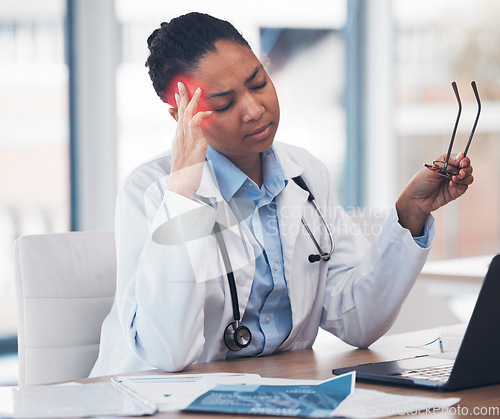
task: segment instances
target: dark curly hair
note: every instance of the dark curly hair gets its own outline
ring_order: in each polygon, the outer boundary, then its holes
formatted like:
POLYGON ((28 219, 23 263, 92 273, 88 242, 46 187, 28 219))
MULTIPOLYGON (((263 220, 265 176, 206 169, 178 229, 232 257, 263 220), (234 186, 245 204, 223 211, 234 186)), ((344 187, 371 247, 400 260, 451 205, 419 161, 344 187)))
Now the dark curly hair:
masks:
POLYGON ((160 27, 152 32, 147 41, 150 54, 145 64, 149 69, 149 74, 154 88, 159 97, 166 103, 168 94, 166 90, 173 79, 180 75, 188 75, 195 70, 200 60, 208 53, 216 50, 216 42, 221 41, 230 41, 250 48, 249 44, 231 23, 202 13, 193 12, 175 18, 168 22, 163 22, 160 27))

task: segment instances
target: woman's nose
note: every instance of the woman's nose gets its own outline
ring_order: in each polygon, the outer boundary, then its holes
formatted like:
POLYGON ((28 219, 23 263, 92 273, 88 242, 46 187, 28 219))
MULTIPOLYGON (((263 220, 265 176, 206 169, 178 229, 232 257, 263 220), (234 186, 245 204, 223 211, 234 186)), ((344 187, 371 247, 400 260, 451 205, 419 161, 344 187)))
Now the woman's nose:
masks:
POLYGON ((250 93, 246 95, 246 96, 243 102, 242 118, 243 122, 247 122, 253 120, 258 120, 262 116, 265 111, 265 107, 263 105, 260 100, 250 93))

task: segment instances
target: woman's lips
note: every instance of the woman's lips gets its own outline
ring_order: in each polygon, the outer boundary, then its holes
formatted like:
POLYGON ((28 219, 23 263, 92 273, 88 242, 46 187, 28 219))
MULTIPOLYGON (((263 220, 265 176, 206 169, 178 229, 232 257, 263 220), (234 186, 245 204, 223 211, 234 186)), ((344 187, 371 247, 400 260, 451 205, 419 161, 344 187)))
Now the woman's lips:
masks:
POLYGON ((263 127, 258 129, 252 133, 245 136, 245 138, 255 141, 261 141, 267 138, 271 133, 272 127, 272 123, 269 123, 269 124, 263 127))

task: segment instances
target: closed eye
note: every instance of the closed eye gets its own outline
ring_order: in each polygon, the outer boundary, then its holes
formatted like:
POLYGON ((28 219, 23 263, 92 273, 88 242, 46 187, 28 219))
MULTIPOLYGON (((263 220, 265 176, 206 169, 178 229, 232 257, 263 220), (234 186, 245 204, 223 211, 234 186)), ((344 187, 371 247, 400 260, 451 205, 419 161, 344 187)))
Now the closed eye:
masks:
POLYGON ((266 87, 267 83, 267 81, 263 81, 265 82, 260 85, 253 87, 252 90, 258 90, 263 88, 266 87))
POLYGON ((216 112, 222 112, 227 110, 233 105, 234 101, 231 101, 228 105, 222 108, 214 109, 216 112))
MULTIPOLYGON (((214 111, 219 112, 223 112, 229 109, 234 103, 234 101, 231 101, 228 105, 222 108, 214 109, 214 111)), ((262 89, 267 86, 267 80, 261 84, 250 89, 253 91, 259 90, 262 89)))

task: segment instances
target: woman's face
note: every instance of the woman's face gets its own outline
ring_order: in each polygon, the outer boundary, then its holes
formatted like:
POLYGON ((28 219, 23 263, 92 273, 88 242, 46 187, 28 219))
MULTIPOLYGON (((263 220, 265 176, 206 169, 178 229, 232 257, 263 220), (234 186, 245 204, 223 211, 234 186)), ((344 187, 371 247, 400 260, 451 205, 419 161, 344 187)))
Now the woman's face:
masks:
POLYGON ((249 47, 230 42, 224 41, 216 44, 218 50, 209 53, 200 61, 198 67, 190 77, 196 85, 188 88, 192 94, 197 87, 202 87, 203 95, 197 110, 213 110, 212 116, 202 122, 202 128, 207 142, 210 146, 226 156, 238 167, 245 166, 245 162, 251 164, 252 160, 258 157, 260 152, 267 150, 272 144, 278 127, 280 115, 278 99, 273 83, 260 62, 249 47))

